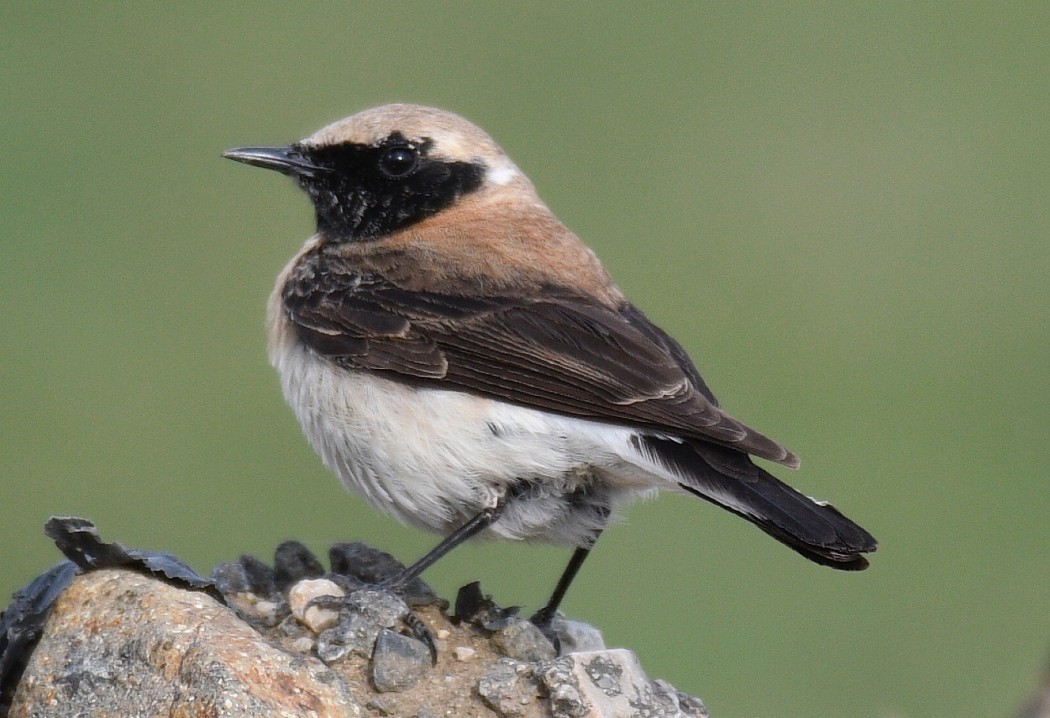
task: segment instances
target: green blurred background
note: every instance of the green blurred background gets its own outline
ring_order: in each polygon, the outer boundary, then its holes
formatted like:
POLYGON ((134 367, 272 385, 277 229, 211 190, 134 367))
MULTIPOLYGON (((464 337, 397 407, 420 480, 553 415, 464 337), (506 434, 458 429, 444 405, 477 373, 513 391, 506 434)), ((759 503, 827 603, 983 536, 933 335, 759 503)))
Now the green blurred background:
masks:
MULTIPOLYGON (((287 180, 220 159, 224 147, 293 141, 354 110, 393 100, 434 104, 470 117, 503 144, 559 216, 595 249, 631 297, 688 348, 727 408, 800 452, 805 468, 787 478, 808 493, 830 499, 882 540, 870 571, 849 576, 811 565, 736 518, 697 501, 668 496, 630 510, 625 524, 607 532, 568 598, 567 612, 604 628, 608 643, 635 648, 649 672, 703 698, 718 716, 1010 717, 1042 668, 1050 647, 1050 487, 1046 437, 1050 416, 1050 231, 1050 7, 1046 4, 612 4, 366 3, 318 5, 32 5, 8 2, 1 6, 0 308, 3 312, 0 435, 0 595, 2 599, 59 558, 40 528, 52 513, 95 519, 108 539, 177 553, 203 571, 244 551, 267 556, 281 539, 297 536, 319 551, 335 540, 366 539, 411 561, 435 539, 398 525, 343 492, 305 443, 264 356, 264 304, 275 275, 312 229, 308 203, 287 180)), ((569 555, 563 549, 486 543, 461 550, 426 574, 445 594, 478 577, 502 604, 540 605, 569 555)))

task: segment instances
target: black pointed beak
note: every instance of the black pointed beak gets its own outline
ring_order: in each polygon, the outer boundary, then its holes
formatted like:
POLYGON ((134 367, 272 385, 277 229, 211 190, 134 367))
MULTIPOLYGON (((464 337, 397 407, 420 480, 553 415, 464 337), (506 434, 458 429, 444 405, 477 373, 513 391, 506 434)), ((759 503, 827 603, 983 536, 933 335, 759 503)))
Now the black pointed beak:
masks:
POLYGON ((286 147, 247 147, 231 149, 223 153, 223 157, 239 162, 258 167, 274 170, 286 175, 297 177, 313 177, 320 173, 327 173, 328 169, 314 164, 310 159, 299 147, 293 145, 286 147))

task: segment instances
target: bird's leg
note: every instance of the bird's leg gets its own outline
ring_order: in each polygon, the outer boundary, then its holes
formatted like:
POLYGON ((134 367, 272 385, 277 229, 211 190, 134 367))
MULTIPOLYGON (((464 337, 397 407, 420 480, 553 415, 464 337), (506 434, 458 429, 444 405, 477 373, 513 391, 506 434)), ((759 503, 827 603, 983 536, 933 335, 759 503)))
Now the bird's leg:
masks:
POLYGON ((436 546, 413 564, 391 575, 389 571, 383 573, 388 576, 377 583, 367 580, 380 577, 374 572, 377 567, 390 569, 390 564, 402 565, 391 556, 361 546, 356 551, 354 545, 346 545, 345 549, 331 553, 333 568, 332 578, 346 592, 339 596, 330 595, 313 597, 307 605, 339 611, 340 621, 350 620, 352 612, 343 612, 344 607, 355 608, 353 593, 360 589, 375 588, 391 592, 404 600, 406 612, 400 618, 413 636, 427 645, 430 650, 432 662, 437 662, 437 651, 434 639, 426 625, 408 606, 432 604, 436 598, 431 589, 420 581, 421 586, 412 586, 421 573, 454 548, 493 524, 502 514, 508 498, 504 495, 499 498, 495 505, 482 510, 445 538, 436 546), (361 559, 361 547, 369 555, 364 577, 352 567, 354 555, 361 559), (419 596, 423 596, 424 602, 418 603, 419 596), (337 563, 343 570, 336 568, 337 563))
POLYGON ((546 605, 534 613, 530 620, 546 634, 550 633, 551 624, 561 602, 583 563, 591 551, 591 547, 579 547, 574 552, 560 578, 551 596, 546 605))
POLYGON ((494 523, 500 517, 506 504, 506 497, 501 497, 496 505, 484 509, 441 541, 438 545, 410 566, 406 568, 401 572, 385 580, 379 585, 383 588, 395 591, 405 586, 442 557, 459 545, 482 531, 494 523))

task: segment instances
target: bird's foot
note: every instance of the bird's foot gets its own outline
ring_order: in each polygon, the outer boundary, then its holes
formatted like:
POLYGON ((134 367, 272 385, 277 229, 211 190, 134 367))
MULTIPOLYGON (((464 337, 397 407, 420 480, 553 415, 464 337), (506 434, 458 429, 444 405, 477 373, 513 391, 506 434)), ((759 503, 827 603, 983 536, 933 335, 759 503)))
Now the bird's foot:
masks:
POLYGON ((223 595, 224 600, 251 622, 273 627, 291 614, 302 627, 315 635, 317 655, 328 662, 338 660, 349 652, 370 656, 385 629, 420 641, 418 648, 434 662, 437 656, 435 640, 426 625, 411 609, 434 605, 444 609, 449 605, 420 579, 410 576, 406 580, 404 566, 390 555, 359 543, 338 543, 329 550, 330 570, 326 571, 323 565, 305 545, 295 541, 282 543, 275 553, 273 568, 253 556, 242 556, 239 561, 221 565, 213 575, 213 583, 223 595))
POLYGON ((535 612, 529 619, 553 645, 558 653, 561 654, 561 643, 557 623, 561 620, 556 610, 547 605, 535 612))

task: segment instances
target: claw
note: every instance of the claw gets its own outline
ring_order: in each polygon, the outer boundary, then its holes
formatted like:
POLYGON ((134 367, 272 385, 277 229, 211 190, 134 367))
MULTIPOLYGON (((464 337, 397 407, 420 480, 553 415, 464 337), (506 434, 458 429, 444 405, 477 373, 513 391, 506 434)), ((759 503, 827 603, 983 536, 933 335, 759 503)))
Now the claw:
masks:
POLYGON ((549 611, 547 605, 533 614, 529 619, 552 644, 559 655, 561 655, 561 642, 557 631, 554 624, 558 617, 556 611, 549 611))
POLYGON ((402 617, 402 621, 408 629, 411 636, 422 642, 428 647, 431 657, 432 665, 436 665, 438 658, 437 648, 434 636, 427 625, 415 614, 410 611, 402 617))

